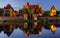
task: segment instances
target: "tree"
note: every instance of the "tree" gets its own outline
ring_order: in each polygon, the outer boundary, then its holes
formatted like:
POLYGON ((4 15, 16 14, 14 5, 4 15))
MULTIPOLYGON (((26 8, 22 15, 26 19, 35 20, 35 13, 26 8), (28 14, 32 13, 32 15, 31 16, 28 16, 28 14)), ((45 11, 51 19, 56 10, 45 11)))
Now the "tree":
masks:
POLYGON ((60 16, 60 11, 57 11, 56 16, 60 16))
POLYGON ((0 8, 0 16, 4 15, 3 14, 3 10, 4 9, 0 8))
POLYGON ((50 12, 51 11, 45 11, 44 14, 44 16, 49 16, 50 12))

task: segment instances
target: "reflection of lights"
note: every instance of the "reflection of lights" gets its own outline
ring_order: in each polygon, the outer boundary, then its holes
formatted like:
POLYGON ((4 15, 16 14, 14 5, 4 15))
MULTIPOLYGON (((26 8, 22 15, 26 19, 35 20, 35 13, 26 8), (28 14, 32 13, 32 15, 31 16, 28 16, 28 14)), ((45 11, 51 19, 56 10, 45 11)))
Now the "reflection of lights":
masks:
POLYGON ((34 25, 37 25, 37 22, 34 22, 34 25))
POLYGON ((39 35, 41 35, 43 31, 44 26, 41 26, 39 33, 39 35))
POLYGON ((51 25, 51 28, 53 28, 53 25, 51 25))
POLYGON ((12 32, 13 26, 14 25, 10 25, 10 32, 12 32))
POLYGON ((54 34, 56 31, 56 26, 52 25, 51 26, 51 30, 54 34))
POLYGON ((39 31, 39 35, 43 34, 42 33, 42 31, 39 31))
POLYGON ((30 33, 28 29, 27 34, 28 37, 30 33))
POLYGON ((37 28, 37 22, 34 22, 33 28, 37 28))
POLYGON ((30 32, 27 32, 27 36, 29 33, 30 32))
POLYGON ((34 17, 34 20, 37 20, 37 17, 34 17))
POLYGON ((25 32, 27 31, 24 31, 24 34, 29 36, 29 31, 25 32))

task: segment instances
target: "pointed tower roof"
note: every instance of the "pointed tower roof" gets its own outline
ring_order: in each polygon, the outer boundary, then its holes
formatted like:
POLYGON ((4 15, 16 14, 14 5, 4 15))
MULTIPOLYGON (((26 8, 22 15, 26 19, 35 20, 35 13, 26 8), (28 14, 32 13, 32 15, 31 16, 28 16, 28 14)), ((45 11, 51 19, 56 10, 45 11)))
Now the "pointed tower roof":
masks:
POLYGON ((29 5, 29 2, 27 2, 27 5, 29 5))
POLYGON ((52 9, 56 10, 55 6, 54 5, 51 7, 51 11, 52 9))

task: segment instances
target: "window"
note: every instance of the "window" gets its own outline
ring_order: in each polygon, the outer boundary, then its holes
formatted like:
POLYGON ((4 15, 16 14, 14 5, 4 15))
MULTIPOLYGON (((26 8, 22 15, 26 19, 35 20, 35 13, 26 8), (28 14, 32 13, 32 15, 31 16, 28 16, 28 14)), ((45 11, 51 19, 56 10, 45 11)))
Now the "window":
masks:
POLYGON ((10 16, 10 11, 9 10, 5 10, 6 16, 10 16))

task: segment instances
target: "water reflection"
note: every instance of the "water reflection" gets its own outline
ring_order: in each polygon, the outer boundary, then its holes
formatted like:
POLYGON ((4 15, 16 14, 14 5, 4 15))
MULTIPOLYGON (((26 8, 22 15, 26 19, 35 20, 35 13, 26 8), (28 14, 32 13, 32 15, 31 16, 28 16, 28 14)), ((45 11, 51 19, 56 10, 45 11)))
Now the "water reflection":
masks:
POLYGON ((43 31, 44 26, 41 26, 39 31, 39 35, 41 35, 43 31))
MULTIPOLYGON (((31 34, 35 34, 42 35, 43 33, 43 29, 50 30, 51 30, 52 33, 55 34, 57 30, 57 27, 60 27, 59 25, 53 25, 55 24, 49 25, 51 24, 44 25, 46 24, 36 22, 30 23, 24 22, 26 23, 17 23, 19 24, 13 23, 7 24, 7 22, 4 26, 3 22, 0 26, 0 32, 3 31, 5 32, 3 33, 6 33, 9 37, 10 35, 14 30, 14 29, 18 28, 22 30, 24 33, 24 34, 29 36, 31 34)), ((9 22, 8 21, 8 23, 9 23, 9 22)))
POLYGON ((56 31, 56 26, 55 25, 51 25, 51 30, 54 35, 56 31))

